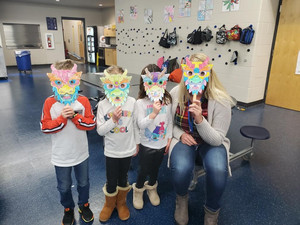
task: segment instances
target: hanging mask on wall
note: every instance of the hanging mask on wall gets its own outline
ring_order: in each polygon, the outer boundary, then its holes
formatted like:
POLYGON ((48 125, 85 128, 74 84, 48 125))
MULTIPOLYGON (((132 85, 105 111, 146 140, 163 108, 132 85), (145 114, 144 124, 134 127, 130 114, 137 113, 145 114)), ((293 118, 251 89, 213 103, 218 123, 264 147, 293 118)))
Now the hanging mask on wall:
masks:
POLYGON ((51 67, 52 73, 47 73, 48 78, 49 76, 51 86, 54 93, 56 100, 65 105, 73 103, 78 97, 78 92, 80 88, 79 86, 80 84, 80 80, 82 72, 77 72, 77 66, 75 63, 73 67, 71 70, 59 70, 54 67, 54 65, 51 65, 51 67))
POLYGON ((155 102, 161 100, 163 98, 165 91, 169 74, 165 74, 166 70, 166 68, 161 72, 152 72, 150 73, 147 68, 145 69, 146 75, 141 75, 143 80, 146 93, 150 99, 151 101, 155 102))
POLYGON ((204 90, 206 85, 209 80, 209 78, 213 64, 208 64, 209 60, 208 56, 204 62, 191 62, 187 56, 186 58, 186 64, 181 64, 183 72, 184 80, 186 86, 188 91, 195 96, 196 95, 204 90))
POLYGON ((127 76, 127 71, 126 68, 123 74, 109 74, 105 69, 104 71, 105 77, 101 77, 100 80, 102 81, 105 92, 105 94, 110 103, 114 106, 120 106, 124 104, 125 103, 128 96, 130 84, 131 77, 127 76))

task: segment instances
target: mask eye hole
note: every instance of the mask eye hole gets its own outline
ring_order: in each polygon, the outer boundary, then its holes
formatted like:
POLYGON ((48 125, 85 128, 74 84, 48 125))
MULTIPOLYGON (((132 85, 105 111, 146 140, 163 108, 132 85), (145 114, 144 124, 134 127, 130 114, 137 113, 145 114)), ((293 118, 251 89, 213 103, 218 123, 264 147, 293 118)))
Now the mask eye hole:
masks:
POLYGON ((71 80, 68 82, 72 85, 73 85, 77 82, 74 80, 75 79, 71 80))
POLYGON ((154 83, 151 81, 149 81, 148 84, 151 85, 154 83))
POLYGON ((114 85, 112 84, 108 84, 105 86, 109 89, 113 89, 114 85))
POLYGON ((201 73, 201 77, 202 76, 206 75, 206 72, 202 71, 201 73))
POLYGON ((123 84, 120 84, 120 88, 124 89, 127 85, 125 83, 121 83, 123 84))
POLYGON ((57 85, 61 85, 63 83, 61 81, 57 80, 55 80, 55 84, 57 85))
POLYGON ((189 76, 192 76, 193 74, 190 70, 188 73, 189 76))
POLYGON ((163 83, 163 81, 159 81, 159 85, 162 85, 163 83))

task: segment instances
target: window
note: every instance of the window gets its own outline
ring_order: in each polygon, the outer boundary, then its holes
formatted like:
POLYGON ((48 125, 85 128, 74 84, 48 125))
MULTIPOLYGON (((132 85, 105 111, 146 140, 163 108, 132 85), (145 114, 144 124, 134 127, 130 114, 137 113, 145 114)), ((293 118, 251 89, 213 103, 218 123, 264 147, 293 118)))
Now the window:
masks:
POLYGON ((41 37, 40 32, 40 25, 32 24, 20 24, 8 23, 4 23, 3 26, 4 30, 5 42, 7 48, 10 49, 38 49, 43 48, 42 45, 41 37))

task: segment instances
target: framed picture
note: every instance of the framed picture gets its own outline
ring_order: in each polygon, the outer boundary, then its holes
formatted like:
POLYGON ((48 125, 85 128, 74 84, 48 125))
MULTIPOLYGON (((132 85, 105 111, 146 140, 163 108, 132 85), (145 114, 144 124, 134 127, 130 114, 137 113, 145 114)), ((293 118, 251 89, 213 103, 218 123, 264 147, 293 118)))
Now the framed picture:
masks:
POLYGON ((48 30, 57 30, 57 21, 55 17, 46 17, 47 27, 48 30))
POLYGON ((56 48, 54 46, 54 37, 52 33, 47 33, 45 34, 46 42, 46 49, 52 49, 56 48))

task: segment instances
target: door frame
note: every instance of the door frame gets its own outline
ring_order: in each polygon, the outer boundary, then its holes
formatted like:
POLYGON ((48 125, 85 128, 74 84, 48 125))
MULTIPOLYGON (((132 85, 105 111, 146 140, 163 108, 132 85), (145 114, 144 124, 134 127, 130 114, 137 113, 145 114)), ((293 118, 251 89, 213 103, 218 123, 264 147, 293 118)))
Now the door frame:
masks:
POLYGON ((282 2, 282 0, 279 0, 279 2, 277 12, 276 21, 274 31, 272 44, 271 49, 269 63, 267 72, 267 76, 266 81, 264 95, 263 101, 265 104, 266 100, 267 90, 268 88, 270 76, 271 68, 272 66, 273 56, 276 40, 278 28, 279 24, 280 14, 282 2))
MULTIPOLYGON (((85 18, 71 17, 61 17, 62 31, 63 35, 63 39, 65 42, 65 39, 63 29, 63 20, 78 20, 82 21, 83 25, 83 33, 84 31, 83 36, 84 36, 83 39, 84 37, 83 43, 84 41, 84 54, 85 56, 84 63, 87 63, 87 57, 86 46, 87 48, 86 43, 86 33, 85 18)), ((64 47, 64 52, 65 50, 65 45, 64 47)))

